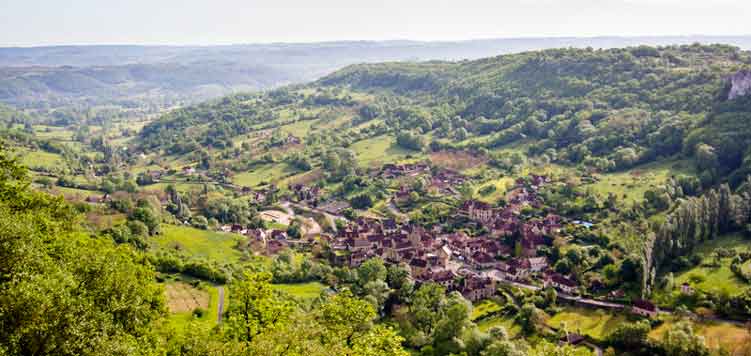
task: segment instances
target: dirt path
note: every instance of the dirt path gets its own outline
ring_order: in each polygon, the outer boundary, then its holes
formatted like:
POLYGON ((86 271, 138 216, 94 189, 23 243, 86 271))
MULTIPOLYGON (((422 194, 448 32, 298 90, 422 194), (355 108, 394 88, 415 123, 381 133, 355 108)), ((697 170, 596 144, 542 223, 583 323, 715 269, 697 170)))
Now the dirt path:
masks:
POLYGON ((217 323, 221 325, 223 312, 224 304, 224 289, 221 285, 217 287, 218 293, 218 304, 217 323))

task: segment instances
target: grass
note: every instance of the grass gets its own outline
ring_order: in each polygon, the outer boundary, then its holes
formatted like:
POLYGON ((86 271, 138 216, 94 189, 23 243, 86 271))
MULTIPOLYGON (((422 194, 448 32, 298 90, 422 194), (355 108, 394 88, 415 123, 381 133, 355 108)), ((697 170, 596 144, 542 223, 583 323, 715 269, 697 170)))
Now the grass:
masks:
POLYGON ((65 167, 65 161, 61 155, 59 154, 42 151, 19 150, 19 157, 22 164, 30 168, 30 169, 41 168, 49 170, 53 170, 60 169, 65 167))
POLYGON ((671 176, 683 174, 690 175, 694 173, 693 167, 689 161, 683 160, 681 161, 673 160, 646 164, 621 172, 598 175, 599 181, 590 185, 585 186, 592 188, 595 192, 603 197, 607 197, 609 193, 613 193, 622 201, 632 204, 643 201, 644 193, 648 190, 659 186, 668 180, 671 176))
POLYGON ((476 320, 490 314, 497 312, 501 310, 501 306, 491 300, 483 300, 478 303, 474 305, 471 316, 469 317, 473 320, 476 320))
POLYGON ((475 190, 474 197, 479 200, 489 203, 495 203, 505 196, 508 189, 514 185, 514 179, 510 177, 504 177, 496 179, 484 183, 477 186, 475 190), (490 186, 494 186, 496 190, 486 195, 480 194, 480 189, 490 186))
POLYGON ((233 177, 233 182, 238 185, 252 187, 254 186, 263 185, 262 183, 266 183, 278 181, 287 176, 293 175, 296 171, 291 167, 285 163, 281 163, 279 164, 268 164, 257 167, 248 172, 238 174, 233 177))
POLYGON ((72 139, 74 132, 61 127, 50 126, 38 125, 34 125, 35 132, 35 136, 40 138, 49 139, 53 139, 66 141, 72 139))
POLYGON ((326 286, 318 282, 309 282, 307 283, 283 284, 277 284, 271 285, 274 289, 285 292, 295 297, 306 300, 316 299, 326 287, 326 286))
POLYGON ((316 124, 318 120, 301 120, 294 123, 286 125, 280 127, 281 131, 286 134, 291 134, 298 137, 306 137, 311 130, 314 124, 316 124))
POLYGON ((183 252, 192 257, 203 258, 223 263, 239 261, 242 253, 235 248, 236 240, 243 238, 239 235, 228 233, 222 233, 194 228, 185 226, 179 226, 162 224, 162 233, 154 238, 155 247, 162 249, 178 249, 183 252))
POLYGON ((349 147, 356 152, 358 163, 365 166, 375 165, 390 162, 399 161, 409 155, 419 155, 420 153, 402 148, 396 145, 394 137, 384 135, 360 141, 349 147))
POLYGON ((618 314, 612 314, 601 310, 581 308, 566 308, 565 310, 555 315, 548 320, 548 325, 557 328, 565 328, 570 332, 576 332, 583 335, 587 335, 597 340, 602 340, 617 326, 627 321, 625 316, 618 314))
MULTIPOLYGON (((693 328, 695 333, 704 337, 706 345, 712 349, 717 350, 721 348, 733 354, 740 348, 747 345, 751 340, 751 336, 745 328, 731 323, 715 322, 692 322, 693 328)), ((668 320, 650 332, 649 337, 654 340, 660 340, 663 334, 672 327, 675 322, 674 320, 668 320)))
POLYGON ((210 297, 208 292, 194 287, 184 282, 170 282, 165 284, 165 290, 167 305, 170 312, 175 314, 185 312, 192 312, 194 309, 199 308, 208 309, 210 297))
MULTIPOLYGON (((169 281, 164 283, 166 296, 168 306, 171 304, 177 303, 177 299, 171 299, 170 289, 174 289, 173 285, 180 284, 187 286, 186 291, 177 295, 178 298, 186 296, 188 294, 197 295, 201 295, 203 299, 206 311, 200 318, 193 315, 193 309, 171 312, 168 318, 169 324, 179 333, 183 332, 193 322, 199 323, 209 327, 216 326, 218 314, 218 301, 219 297, 217 285, 212 285, 204 283, 202 289, 198 289, 182 282, 169 281)), ((224 287, 224 310, 227 310, 229 301, 228 292, 228 288, 224 287)), ((190 279, 189 277, 181 276, 178 279, 190 279)))
POLYGON ((697 289, 707 292, 717 293, 726 292, 732 294, 736 294, 750 286, 736 277, 730 269, 731 258, 726 258, 722 259, 720 267, 711 267, 703 265, 712 263, 711 252, 719 248, 728 248, 735 249, 739 252, 749 250, 748 242, 741 236, 736 234, 732 234, 719 237, 715 240, 707 241, 697 248, 697 252, 703 259, 702 264, 676 275, 674 284, 678 289, 682 283, 687 282, 697 289), (702 280, 696 283, 691 280, 702 280))
POLYGON ((505 328, 511 338, 515 337, 521 333, 521 327, 517 324, 515 324, 513 317, 503 317, 499 316, 481 320, 476 323, 480 331, 484 332, 488 332, 491 328, 496 327, 501 327, 505 328))

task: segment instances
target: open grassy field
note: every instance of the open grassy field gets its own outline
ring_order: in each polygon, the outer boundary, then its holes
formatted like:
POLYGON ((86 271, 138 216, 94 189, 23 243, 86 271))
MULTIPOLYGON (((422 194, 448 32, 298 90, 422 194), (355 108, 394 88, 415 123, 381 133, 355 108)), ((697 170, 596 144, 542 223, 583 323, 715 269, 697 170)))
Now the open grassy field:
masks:
POLYGON ((514 179, 510 177, 504 177, 496 179, 477 185, 475 188, 474 198, 492 204, 497 202, 506 195, 509 188, 513 187, 514 183, 514 179), (480 193, 481 189, 492 186, 495 187, 495 190, 489 193, 485 194, 480 193))
POLYGON ((478 319, 490 314, 497 312, 501 310, 501 306, 491 300, 483 300, 474 305, 470 319, 474 320, 478 319))
MULTIPOLYGON (((731 355, 740 355, 739 348, 743 346, 748 346, 751 342, 751 335, 746 328, 729 323, 715 322, 692 322, 694 332, 704 337, 706 345, 716 350, 721 348, 730 352, 731 355)), ((650 332, 649 337, 655 340, 659 340, 662 336, 676 321, 668 320, 650 332)))
POLYGON ((311 130, 313 126, 317 124, 318 120, 301 120, 294 123, 282 126, 280 128, 281 131, 286 134, 291 134, 298 137, 302 138, 306 137, 311 130))
POLYGON ((674 175, 690 175, 695 173, 692 165, 689 161, 681 160, 672 160, 656 163, 652 163, 640 166, 621 172, 597 175, 598 182, 586 186, 591 188, 597 193, 603 197, 607 197, 609 193, 615 194, 620 200, 631 204, 642 201, 645 192, 650 189, 657 187, 667 181, 667 179, 674 175))
POLYGON ((377 166, 385 163, 398 161, 409 155, 415 156, 421 154, 417 152, 408 150, 401 147, 397 146, 393 137, 384 135, 360 141, 354 144, 350 148, 356 153, 359 164, 365 166, 377 166))
POLYGON ((274 284, 272 287, 277 290, 285 292, 289 294, 298 298, 305 299, 313 299, 317 298, 326 287, 326 286, 318 282, 310 282, 306 283, 284 284, 274 284))
POLYGON ((283 178, 294 174, 296 171, 291 167, 285 163, 283 164, 268 164, 257 167, 247 172, 238 174, 233 177, 233 181, 234 183, 242 186, 253 187, 271 182, 276 182, 283 178))
POLYGON ((60 169, 65 167, 65 161, 61 155, 59 154, 42 151, 32 151, 24 149, 17 152, 18 156, 22 164, 32 169, 39 168, 50 170, 60 169))
POLYGON ((501 327, 505 328, 511 338, 515 337, 521 333, 521 327, 517 324, 515 324, 513 317, 501 317, 499 316, 481 320, 477 322, 478 329, 484 332, 488 332, 491 328, 496 327, 501 327))
POLYGON ((47 139, 54 139, 64 141, 71 140, 73 136, 74 132, 66 129, 62 127, 39 125, 34 125, 34 135, 37 137, 47 139))
POLYGON ((191 256, 213 260, 219 262, 235 262, 239 260, 242 254, 239 250, 235 249, 236 241, 242 237, 238 235, 229 233, 223 233, 198 229, 185 226, 179 226, 162 224, 162 233, 154 238, 155 247, 161 249, 177 249, 191 256))
POLYGON ((586 335, 598 340, 602 340, 617 326, 627 321, 625 316, 618 314, 614 314, 601 310, 581 308, 566 308, 566 309, 550 318, 547 323, 554 328, 564 328, 571 332, 575 332, 586 335))
POLYGON ((711 252, 719 248, 730 248, 739 251, 749 251, 749 246, 748 241, 741 236, 736 234, 730 234, 704 243, 697 249, 697 253, 703 258, 702 264, 676 275, 674 285, 679 286, 686 281, 695 288, 708 292, 726 292, 733 294, 740 292, 749 286, 747 283, 736 277, 730 269, 731 259, 727 258, 722 259, 720 267, 702 266, 712 262, 711 252))
POLYGON ((54 186, 49 191, 50 194, 57 195, 61 194, 67 198, 74 200, 83 199, 90 196, 99 196, 104 194, 103 192, 97 191, 86 190, 66 187, 54 186))

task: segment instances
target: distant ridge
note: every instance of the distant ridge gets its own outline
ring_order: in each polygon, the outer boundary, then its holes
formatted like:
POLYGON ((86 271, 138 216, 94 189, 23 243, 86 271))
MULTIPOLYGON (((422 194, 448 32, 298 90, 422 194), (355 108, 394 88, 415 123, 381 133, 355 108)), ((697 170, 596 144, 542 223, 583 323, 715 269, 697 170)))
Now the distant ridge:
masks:
POLYGON ((751 36, 646 36, 628 37, 608 36, 586 37, 533 37, 478 39, 458 41, 424 41, 402 40, 372 41, 336 41, 305 43, 271 43, 195 46, 141 45, 73 45, 26 47, 0 47, 0 66, 102 66, 151 63, 192 63, 196 58, 255 61, 245 56, 262 53, 271 57, 295 55, 302 51, 308 56, 328 52, 341 55, 351 50, 387 50, 383 54, 368 52, 348 55, 350 60, 370 61, 375 60, 401 60, 417 57, 423 60, 436 59, 448 60, 471 59, 516 52, 561 47, 580 47, 609 48, 639 45, 659 46, 663 45, 700 43, 705 44, 719 43, 737 46, 743 49, 751 49, 751 36))
POLYGON ((112 45, 30 47, 0 47, 0 103, 31 109, 118 104, 128 107, 139 105, 169 107, 198 102, 234 93, 268 89, 290 84, 310 82, 351 64, 401 61, 458 60, 471 60, 527 51, 557 48, 613 48, 643 45, 682 45, 695 43, 710 44, 720 43, 751 50, 751 36, 672 36, 668 37, 554 37, 487 39, 430 42, 403 40, 379 41, 341 41, 337 42, 248 44, 205 46, 164 46, 112 45))

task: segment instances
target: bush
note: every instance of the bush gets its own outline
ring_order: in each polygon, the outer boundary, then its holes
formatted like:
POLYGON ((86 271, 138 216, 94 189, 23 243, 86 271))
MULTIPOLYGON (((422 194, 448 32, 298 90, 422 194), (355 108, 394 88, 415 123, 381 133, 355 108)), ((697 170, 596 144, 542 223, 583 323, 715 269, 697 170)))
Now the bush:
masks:
POLYGON ((192 315, 197 318, 202 318, 207 312, 206 310, 200 307, 198 307, 193 310, 192 315))

